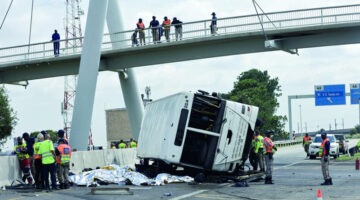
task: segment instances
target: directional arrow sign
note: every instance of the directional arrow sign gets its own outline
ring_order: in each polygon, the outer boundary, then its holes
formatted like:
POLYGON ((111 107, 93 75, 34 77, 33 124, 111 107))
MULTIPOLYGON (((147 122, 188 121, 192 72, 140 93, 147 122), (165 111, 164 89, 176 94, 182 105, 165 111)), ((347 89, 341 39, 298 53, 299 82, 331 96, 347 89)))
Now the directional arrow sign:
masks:
POLYGON ((351 100, 351 104, 359 104, 360 94, 360 84, 350 84, 350 92, 351 100))
POLYGON ((345 90, 345 86, 344 84, 342 85, 321 85, 315 86, 315 104, 316 106, 335 105, 345 105, 346 103, 346 97, 345 99, 346 94, 345 90))

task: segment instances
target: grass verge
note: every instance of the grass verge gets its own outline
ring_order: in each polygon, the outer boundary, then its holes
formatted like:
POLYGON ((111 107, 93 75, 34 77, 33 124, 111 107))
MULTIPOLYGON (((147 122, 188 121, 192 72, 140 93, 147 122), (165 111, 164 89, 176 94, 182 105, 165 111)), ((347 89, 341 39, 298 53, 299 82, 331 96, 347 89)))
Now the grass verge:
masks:
POLYGON ((359 158, 360 160, 360 153, 356 153, 353 157, 349 157, 348 155, 343 155, 337 158, 336 161, 349 161, 356 160, 356 158, 359 158))

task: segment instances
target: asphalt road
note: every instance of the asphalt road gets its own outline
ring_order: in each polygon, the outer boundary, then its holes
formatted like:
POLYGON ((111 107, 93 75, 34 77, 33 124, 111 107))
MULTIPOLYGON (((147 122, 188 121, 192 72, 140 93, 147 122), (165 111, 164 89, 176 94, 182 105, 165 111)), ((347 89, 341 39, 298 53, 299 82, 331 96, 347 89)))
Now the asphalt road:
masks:
POLYGON ((210 199, 221 199, 219 200, 238 199, 256 200, 265 199, 285 199, 289 200, 294 199, 315 199, 319 188, 321 189, 323 198, 327 200, 334 199, 342 199, 347 200, 360 199, 360 171, 355 171, 355 162, 336 162, 331 159, 330 166, 330 174, 333 178, 334 186, 319 186, 323 182, 321 170, 320 161, 306 159, 301 145, 290 147, 282 148, 275 154, 274 168, 275 168, 273 177, 275 185, 264 185, 263 182, 253 182, 249 183, 250 187, 231 187, 232 183, 217 184, 211 183, 207 183, 195 185, 190 185, 185 183, 177 184, 170 184, 163 186, 140 187, 134 186, 129 187, 133 195, 93 195, 89 194, 91 188, 81 187, 73 187, 68 190, 61 190, 50 193, 41 192, 35 193, 31 191, 27 193, 21 193, 14 191, 8 190, 0 192, 0 200, 7 199, 11 200, 24 199, 38 199, 51 200, 64 199, 68 200, 89 199, 102 199, 106 200, 115 199, 171 199, 175 200, 186 199, 195 199, 199 200, 210 199), (171 196, 163 196, 164 193, 171 193, 171 196))

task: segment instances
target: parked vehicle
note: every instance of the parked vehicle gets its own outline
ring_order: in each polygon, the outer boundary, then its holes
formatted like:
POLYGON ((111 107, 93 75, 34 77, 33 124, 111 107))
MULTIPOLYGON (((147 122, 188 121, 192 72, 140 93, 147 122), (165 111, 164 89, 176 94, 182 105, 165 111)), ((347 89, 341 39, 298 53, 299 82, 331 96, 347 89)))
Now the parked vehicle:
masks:
POLYGON ((346 140, 345 136, 340 134, 335 134, 335 137, 338 144, 339 142, 339 148, 340 152, 344 153, 342 154, 347 154, 349 149, 349 140, 346 140))
POLYGON ((172 169, 178 166, 193 171, 210 171, 232 173, 241 167, 247 160, 258 114, 258 107, 253 106, 230 101, 219 98, 216 94, 210 95, 206 92, 200 90, 198 93, 184 92, 179 93, 151 102, 146 106, 138 141, 137 155, 145 161, 145 166, 150 161, 159 168, 164 169, 172 169))
MULTIPOLYGON (((311 145, 310 146, 309 151, 310 155, 310 159, 314 159, 319 156, 319 149, 323 140, 322 139, 320 134, 317 134, 314 139, 311 145)), ((334 135, 332 134, 327 134, 327 137, 330 141, 330 150, 329 155, 332 156, 336 159, 338 156, 339 158, 339 145, 334 135)))

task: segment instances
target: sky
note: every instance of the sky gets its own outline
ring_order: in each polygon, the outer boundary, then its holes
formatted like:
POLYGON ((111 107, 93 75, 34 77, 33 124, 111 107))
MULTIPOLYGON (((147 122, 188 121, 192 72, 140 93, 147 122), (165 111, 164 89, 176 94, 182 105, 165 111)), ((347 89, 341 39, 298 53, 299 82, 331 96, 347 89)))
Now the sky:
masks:
MULTIPOLYGON (((348 92, 350 83, 360 83, 359 53, 360 45, 345 45, 340 46, 304 49, 300 49, 298 56, 279 51, 273 52, 248 54, 190 61, 157 65, 135 68, 139 91, 143 93, 146 86, 151 86, 151 98, 156 99, 182 91, 195 91, 199 89, 206 90, 210 92, 229 92, 233 87, 234 82, 241 73, 250 69, 255 68, 268 71, 271 77, 278 77, 283 95, 278 98, 280 105, 276 113, 280 115, 288 115, 287 95, 314 94, 314 85, 345 84, 348 92)), ((63 119, 61 113, 61 103, 63 99, 64 81, 63 77, 33 80, 27 88, 10 85, 5 86, 8 91, 11 105, 17 113, 18 122, 11 137, 19 136, 24 132, 37 131, 47 129, 57 130, 63 128, 63 119)), ((216 12, 219 18, 252 14, 256 13, 251 0, 187 0, 177 1, 173 0, 159 1, 137 0, 138 1, 119 0, 126 30, 134 29, 137 19, 141 17, 146 25, 150 22, 151 16, 177 18, 184 22, 209 19, 212 12, 216 12)), ((344 127, 349 129, 359 123, 359 107, 355 105, 350 105, 347 98, 347 105, 315 107, 315 99, 305 99, 303 100, 294 100, 292 105, 293 113, 293 128, 297 133, 300 119, 300 104, 301 108, 303 131, 314 131, 320 128, 328 129, 330 124, 334 130, 336 119, 338 128, 344 127)), ((105 109, 125 107, 117 72, 101 72, 98 77, 92 121, 93 140, 95 145, 106 145, 106 134, 105 109)), ((64 35, 65 0, 35 0, 31 43, 49 41, 54 28, 58 30, 63 39, 64 35)), ((31 0, 15 0, 0 33, 0 48, 28 43, 30 22, 31 0)), ((360 3, 356 0, 329 0, 325 1, 311 0, 257 0, 265 12, 270 12, 353 4, 360 3)), ((11 0, 0 0, 0 19, 1 21, 11 0)), ((85 28, 88 0, 83 0, 81 6, 85 13, 81 19, 84 32, 85 28)), ((12 149, 14 144, 10 141, 5 144, 5 149, 12 149)))

